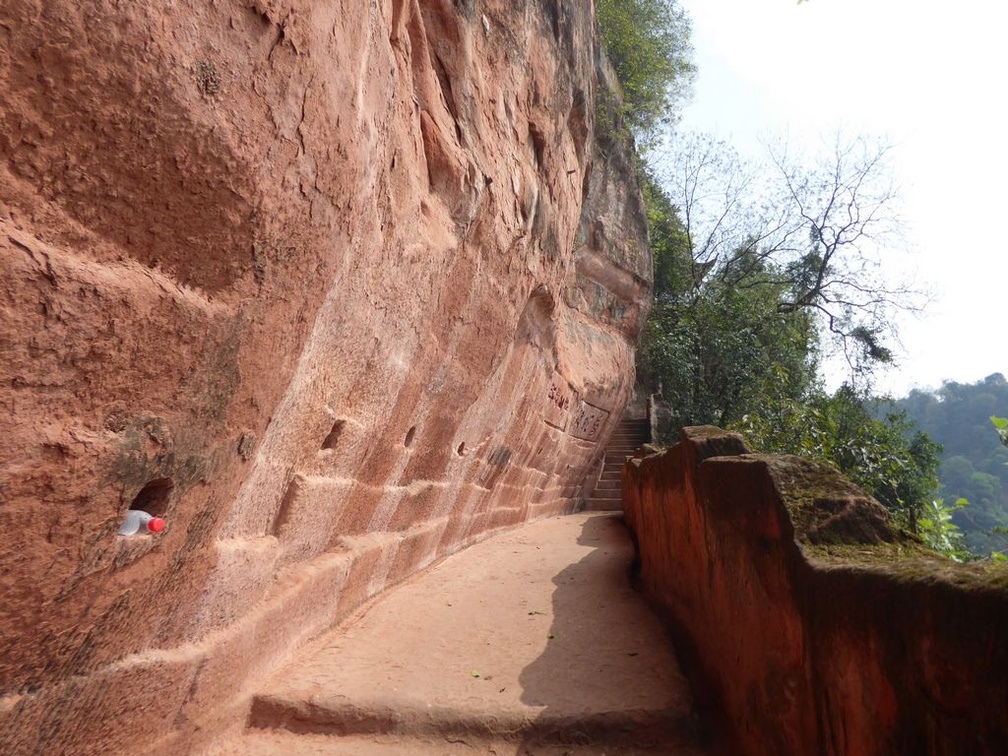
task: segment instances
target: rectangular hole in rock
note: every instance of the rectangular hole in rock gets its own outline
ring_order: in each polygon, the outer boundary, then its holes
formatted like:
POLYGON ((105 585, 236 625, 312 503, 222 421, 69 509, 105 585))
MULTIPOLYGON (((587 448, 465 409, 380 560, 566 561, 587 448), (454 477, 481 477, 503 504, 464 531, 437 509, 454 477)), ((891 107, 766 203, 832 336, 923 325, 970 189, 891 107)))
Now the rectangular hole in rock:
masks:
POLYGON ((288 484, 272 524, 271 529, 271 534, 275 536, 279 537, 280 532, 289 520, 294 503, 300 491, 303 480, 299 475, 288 484))
POLYGON ((335 449, 338 444, 341 435, 345 424, 344 420, 337 420, 333 425, 329 433, 323 442, 321 448, 323 450, 330 450, 335 449))

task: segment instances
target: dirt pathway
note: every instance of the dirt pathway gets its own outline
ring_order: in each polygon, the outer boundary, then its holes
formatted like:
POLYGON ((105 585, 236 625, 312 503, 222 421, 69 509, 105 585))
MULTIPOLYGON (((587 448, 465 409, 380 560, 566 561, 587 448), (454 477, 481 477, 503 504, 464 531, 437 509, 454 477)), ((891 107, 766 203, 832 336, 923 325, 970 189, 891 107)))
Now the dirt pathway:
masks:
POLYGON ((632 547, 617 514, 580 514, 540 521, 490 539, 461 552, 377 599, 303 653, 256 694, 245 733, 213 751, 216 756, 283 754, 439 754, 479 754, 553 756, 564 754, 700 754, 703 750, 688 688, 662 627, 627 581, 632 547))

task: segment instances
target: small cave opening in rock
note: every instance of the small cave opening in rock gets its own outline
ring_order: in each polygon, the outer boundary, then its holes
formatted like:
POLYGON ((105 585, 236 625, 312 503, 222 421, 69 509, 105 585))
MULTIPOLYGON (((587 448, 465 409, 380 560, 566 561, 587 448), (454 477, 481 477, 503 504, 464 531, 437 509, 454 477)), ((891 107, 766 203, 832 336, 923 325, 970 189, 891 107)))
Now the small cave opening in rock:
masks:
POLYGON ((165 515, 171 493, 174 488, 174 481, 170 478, 158 478, 147 483, 136 496, 129 507, 130 510, 138 510, 146 512, 154 516, 161 517, 165 515))
POLYGON ((279 507, 275 515, 271 528, 271 533, 275 536, 279 537, 283 528, 288 521, 294 508, 295 501, 300 493, 302 480, 301 478, 295 477, 286 488, 279 507))
POLYGON ((343 420, 338 420, 333 425, 329 433, 323 442, 321 448, 323 450, 331 450, 336 448, 337 446, 345 424, 343 420))
POLYGON ((408 431, 405 438, 404 442, 404 446, 408 448, 412 445, 415 436, 416 430, 416 426, 412 426, 408 431))
POLYGON ((466 453, 466 447, 465 442, 461 442, 457 448, 457 456, 464 456, 466 453))

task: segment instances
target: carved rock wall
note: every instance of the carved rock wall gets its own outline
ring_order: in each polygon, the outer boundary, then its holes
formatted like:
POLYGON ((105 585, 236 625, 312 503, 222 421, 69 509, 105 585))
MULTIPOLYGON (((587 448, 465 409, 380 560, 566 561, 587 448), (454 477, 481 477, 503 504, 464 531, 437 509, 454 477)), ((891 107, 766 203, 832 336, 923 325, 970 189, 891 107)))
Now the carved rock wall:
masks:
POLYGON ((633 384, 633 347, 650 299, 650 257, 639 190, 627 155, 597 147, 593 109, 600 74, 591 3, 496 0, 254 0, 135 2, 8 0, 0 8, 0 522, 4 600, 0 633, 0 749, 5 753, 182 753, 241 714, 241 688, 372 594, 497 529, 576 507, 585 475, 622 411, 633 384), (161 536, 126 539, 115 535, 122 514, 130 505, 163 514, 169 524, 161 536))
POLYGON ((801 458, 751 455, 739 436, 713 428, 687 428, 680 443, 659 455, 633 461, 624 468, 623 497, 626 517, 638 545, 641 583, 662 609, 685 657, 695 694, 719 717, 733 742, 733 754, 998 754, 1008 740, 1008 646, 1003 637, 1008 614, 1008 566, 960 565, 941 559, 889 525, 885 510, 830 468, 801 458))

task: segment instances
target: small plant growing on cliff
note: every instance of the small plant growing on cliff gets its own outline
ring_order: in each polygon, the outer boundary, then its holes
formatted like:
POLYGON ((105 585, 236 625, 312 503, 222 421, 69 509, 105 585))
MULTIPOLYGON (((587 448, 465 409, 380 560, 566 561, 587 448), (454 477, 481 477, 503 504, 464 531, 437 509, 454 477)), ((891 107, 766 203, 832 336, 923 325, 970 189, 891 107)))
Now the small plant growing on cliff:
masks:
POLYGON ((596 133, 599 144, 608 155, 614 147, 631 143, 632 134, 627 124, 623 107, 615 93, 605 88, 600 86, 596 94, 595 103, 595 117, 596 133))
POLYGON ((968 505, 968 500, 961 498, 952 505, 946 505, 942 499, 933 499, 923 507, 919 521, 919 532, 928 546, 948 556, 956 561, 965 561, 973 557, 965 546, 963 536, 959 529, 952 521, 952 517, 955 511, 968 505))
POLYGON ((994 416, 991 416, 990 420, 995 427, 997 431, 1002 444, 1008 447, 1008 419, 994 416))

